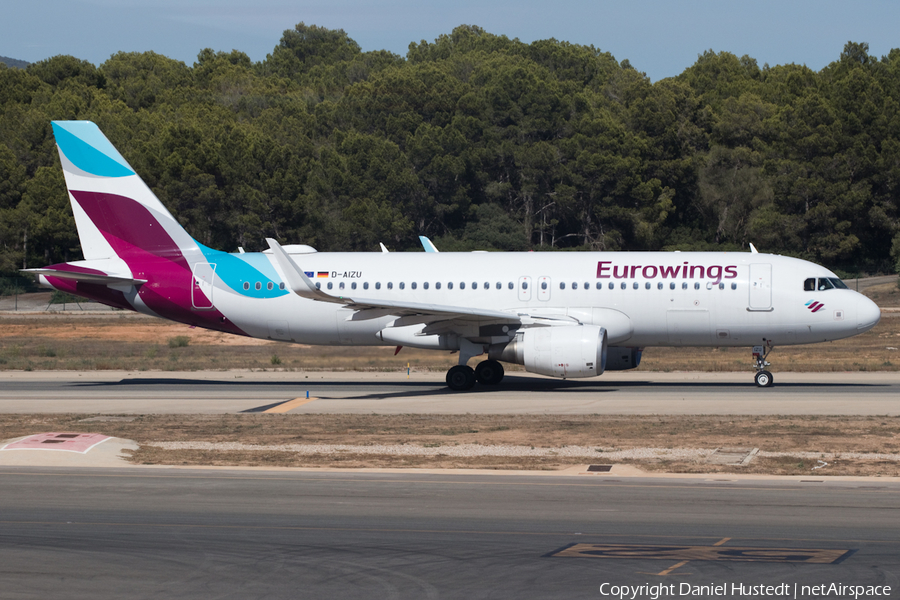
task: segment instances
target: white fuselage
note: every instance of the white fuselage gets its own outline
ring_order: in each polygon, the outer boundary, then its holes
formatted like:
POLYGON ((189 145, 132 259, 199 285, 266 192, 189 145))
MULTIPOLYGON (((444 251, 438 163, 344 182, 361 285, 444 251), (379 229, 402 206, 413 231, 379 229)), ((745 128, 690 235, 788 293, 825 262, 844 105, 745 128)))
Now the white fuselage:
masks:
MULTIPOLYGON (((310 253, 291 256, 327 294, 349 298, 459 307, 487 308, 607 327, 610 345, 634 347, 661 346, 738 346, 803 344, 845 338, 872 328, 880 319, 880 311, 868 298, 848 289, 804 290, 805 280, 837 277, 821 266, 797 259, 767 254, 731 253, 475 253, 310 253)), ((252 298, 217 288, 213 296, 214 306, 250 336, 311 344, 352 345, 386 345, 403 341, 406 346, 437 347, 423 336, 385 337, 378 334, 396 324, 398 317, 386 314, 353 321, 354 311, 336 304, 307 300, 290 292, 275 298, 252 298)), ((285 279, 276 262, 267 254, 275 270, 285 279)))

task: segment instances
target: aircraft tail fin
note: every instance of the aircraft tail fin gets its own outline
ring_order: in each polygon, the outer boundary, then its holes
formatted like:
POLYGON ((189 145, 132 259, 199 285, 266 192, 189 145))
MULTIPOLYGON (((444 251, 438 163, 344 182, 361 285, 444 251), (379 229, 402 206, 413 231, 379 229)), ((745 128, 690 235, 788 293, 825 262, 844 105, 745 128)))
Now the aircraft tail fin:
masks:
POLYGON ((150 257, 176 260, 188 251, 198 251, 198 245, 182 227, 92 121, 54 121, 52 124, 85 260, 121 258, 132 266, 136 259, 150 257))

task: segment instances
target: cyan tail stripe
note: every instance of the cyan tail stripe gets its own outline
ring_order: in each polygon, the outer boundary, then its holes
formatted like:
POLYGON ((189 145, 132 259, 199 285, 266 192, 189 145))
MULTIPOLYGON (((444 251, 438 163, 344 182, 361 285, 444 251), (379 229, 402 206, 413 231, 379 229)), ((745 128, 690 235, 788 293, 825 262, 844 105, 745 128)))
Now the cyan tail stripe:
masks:
POLYGON ((123 177, 135 174, 126 161, 111 144, 94 123, 86 121, 54 121, 52 124, 56 141, 66 158, 78 168, 92 175, 103 177, 123 177))
POLYGON ((241 295, 256 298, 271 298, 285 295, 289 292, 279 288, 280 278, 265 255, 257 253, 250 253, 239 255, 231 254, 209 248, 197 243, 208 263, 216 263, 216 276, 231 289, 241 295), (261 290, 256 290, 255 285, 256 281, 261 283, 261 290), (267 285, 270 281, 273 285, 273 289, 269 290, 267 285), (244 282, 249 283, 249 289, 244 289, 244 282))

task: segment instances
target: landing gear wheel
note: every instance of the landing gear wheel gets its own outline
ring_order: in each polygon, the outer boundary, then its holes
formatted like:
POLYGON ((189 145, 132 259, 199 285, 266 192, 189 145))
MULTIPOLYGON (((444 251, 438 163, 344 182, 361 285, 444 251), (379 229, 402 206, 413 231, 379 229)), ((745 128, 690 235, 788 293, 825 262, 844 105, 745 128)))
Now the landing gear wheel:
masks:
POLYGON ((446 378, 446 382, 449 388, 454 391, 463 391, 471 389, 476 382, 476 378, 474 370, 466 365, 458 365, 451 368, 447 373, 446 378))
POLYGON ((478 364, 475 369, 474 374, 477 381, 482 384, 489 385, 495 385, 500 383, 504 376, 504 368, 500 362, 493 360, 487 360, 478 364))
POLYGON ((758 387, 771 387, 773 384, 773 377, 771 373, 765 369, 770 364, 766 359, 769 354, 774 347, 771 341, 764 338, 765 346, 761 345, 753 347, 752 352, 753 358, 757 372, 755 376, 755 382, 758 387))
POLYGON ((755 376, 755 382, 758 387, 771 387, 773 384, 773 377, 771 373, 765 370, 763 370, 758 372, 755 376))

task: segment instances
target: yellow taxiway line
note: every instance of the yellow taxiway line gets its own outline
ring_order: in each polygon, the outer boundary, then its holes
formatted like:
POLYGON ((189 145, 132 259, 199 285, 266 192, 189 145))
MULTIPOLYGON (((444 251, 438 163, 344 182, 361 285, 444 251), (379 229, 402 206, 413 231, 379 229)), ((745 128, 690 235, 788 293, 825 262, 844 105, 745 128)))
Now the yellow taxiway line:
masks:
POLYGON ((293 409, 311 402, 318 398, 313 397, 308 398, 297 398, 290 400, 261 412, 268 413, 285 413, 293 409))

